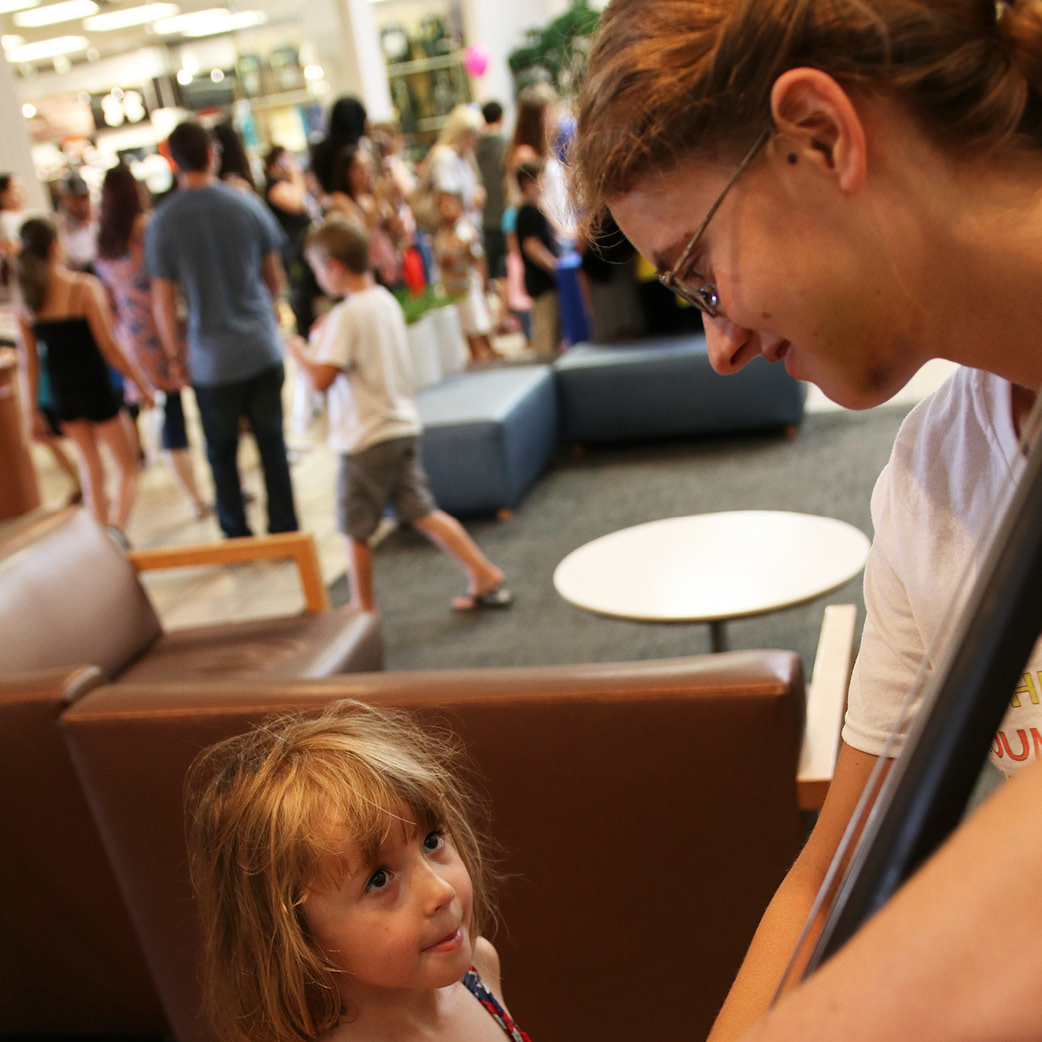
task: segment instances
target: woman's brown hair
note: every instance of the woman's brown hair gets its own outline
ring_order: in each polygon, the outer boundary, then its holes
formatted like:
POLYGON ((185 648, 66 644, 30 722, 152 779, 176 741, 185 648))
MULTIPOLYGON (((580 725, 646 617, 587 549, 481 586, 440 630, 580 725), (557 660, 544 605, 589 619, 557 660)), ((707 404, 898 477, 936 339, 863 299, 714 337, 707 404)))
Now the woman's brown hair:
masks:
POLYGON ((474 894, 472 934, 476 937, 492 916, 490 866, 474 823, 480 813, 458 775, 461 757, 457 739, 435 727, 421 726, 404 711, 344 700, 317 715, 293 714, 266 719, 251 731, 204 750, 190 768, 186 784, 190 864, 205 942, 203 976, 208 1008, 219 1037, 233 1042, 283 1042, 318 1039, 334 1028, 344 1014, 338 983, 343 974, 312 940, 301 906, 309 888, 337 878, 348 842, 373 857, 392 829, 413 823, 423 829, 444 828, 471 875, 474 894))
POLYGON ((19 232, 19 251, 14 263, 17 284, 21 301, 27 310, 34 315, 40 311, 45 301, 49 283, 49 265, 52 247, 57 238, 57 232, 53 222, 43 218, 30 218, 23 223, 19 232))
POLYGON ((1011 143, 1042 148, 1042 4, 1035 0, 1004 3, 993 0, 613 0, 603 15, 579 97, 576 139, 571 154, 575 193, 589 220, 602 212, 608 200, 629 190, 641 175, 652 169, 667 169, 685 155, 741 154, 770 123, 770 90, 780 73, 806 65, 826 71, 850 92, 885 92, 903 106, 937 142, 961 150, 991 151, 1011 143))

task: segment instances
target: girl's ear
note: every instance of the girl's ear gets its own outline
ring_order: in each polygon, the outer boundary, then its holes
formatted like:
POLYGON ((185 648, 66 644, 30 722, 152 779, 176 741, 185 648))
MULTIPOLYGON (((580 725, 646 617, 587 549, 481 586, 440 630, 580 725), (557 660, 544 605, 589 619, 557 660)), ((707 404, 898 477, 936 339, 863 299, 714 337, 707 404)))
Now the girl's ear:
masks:
POLYGON ((779 137, 786 138, 782 146, 788 153, 790 162, 794 162, 793 156, 804 159, 834 177, 842 191, 851 192, 857 189, 865 177, 867 159, 865 127, 849 95, 831 76, 819 70, 810 68, 794 68, 782 73, 774 83, 771 94, 771 111, 779 137))

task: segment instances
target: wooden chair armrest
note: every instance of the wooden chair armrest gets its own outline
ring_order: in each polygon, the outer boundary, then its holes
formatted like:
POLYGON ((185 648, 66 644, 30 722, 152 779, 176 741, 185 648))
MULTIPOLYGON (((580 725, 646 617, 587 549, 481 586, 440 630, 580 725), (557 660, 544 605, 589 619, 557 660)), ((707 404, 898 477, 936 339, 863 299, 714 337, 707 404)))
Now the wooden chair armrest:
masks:
POLYGON ((133 567, 139 571, 195 566, 219 565, 267 560, 291 559, 296 563, 305 601, 306 612, 329 611, 331 604, 327 590, 322 578, 320 564, 314 538, 310 533, 292 532, 260 536, 233 538, 214 543, 156 548, 130 551, 127 555, 133 567))
POLYGON ((826 606, 808 691, 805 732, 798 765, 797 792, 799 805, 802 810, 818 810, 822 806, 830 784, 839 750, 840 736, 853 660, 857 609, 854 604, 826 606))

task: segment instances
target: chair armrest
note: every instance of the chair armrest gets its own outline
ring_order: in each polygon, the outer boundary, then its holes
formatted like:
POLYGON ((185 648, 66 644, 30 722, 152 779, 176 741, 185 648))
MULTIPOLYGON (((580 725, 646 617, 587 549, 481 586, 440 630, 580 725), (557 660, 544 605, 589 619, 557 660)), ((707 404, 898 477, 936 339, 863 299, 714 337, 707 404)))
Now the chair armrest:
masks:
POLYGON ((329 611, 331 604, 327 590, 322 578, 320 564, 313 536, 309 533, 292 532, 258 536, 232 538, 213 543, 128 551, 127 557, 134 568, 139 571, 195 566, 219 565, 267 560, 291 559, 297 564, 307 612, 329 611))
POLYGON ((831 781, 839 748, 840 736, 853 660, 857 609, 854 604, 826 606, 811 678, 808 687, 805 732, 798 765, 797 780, 798 801, 801 810, 817 810, 821 808, 831 781))

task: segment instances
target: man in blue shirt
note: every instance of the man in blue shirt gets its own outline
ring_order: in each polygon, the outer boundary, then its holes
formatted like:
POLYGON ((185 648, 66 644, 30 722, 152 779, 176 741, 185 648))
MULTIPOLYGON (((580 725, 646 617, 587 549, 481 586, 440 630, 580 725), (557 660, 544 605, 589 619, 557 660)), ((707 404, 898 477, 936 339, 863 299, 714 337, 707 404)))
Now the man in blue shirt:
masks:
POLYGON ((273 306, 281 286, 281 230, 260 200, 216 180, 215 151, 209 133, 196 122, 184 122, 168 138, 171 155, 179 170, 178 190, 159 207, 146 229, 146 265, 151 278, 153 310, 165 352, 175 358, 178 344, 177 294, 180 287, 186 303, 189 376, 197 401, 215 487, 217 518, 226 537, 251 535, 246 518, 237 460, 241 417, 246 417, 256 441, 266 487, 269 532, 292 531, 298 528, 284 437, 281 393, 284 377, 281 343, 273 306))

